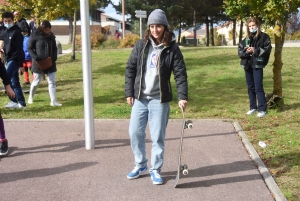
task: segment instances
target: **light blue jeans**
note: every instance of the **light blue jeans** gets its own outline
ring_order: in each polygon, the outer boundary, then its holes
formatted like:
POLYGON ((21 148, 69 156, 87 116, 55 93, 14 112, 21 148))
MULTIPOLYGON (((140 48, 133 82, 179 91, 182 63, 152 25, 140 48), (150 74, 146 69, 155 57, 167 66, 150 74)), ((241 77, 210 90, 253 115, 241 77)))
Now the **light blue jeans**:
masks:
POLYGON ((135 162, 136 167, 143 167, 147 166, 146 149, 146 135, 145 131, 148 120, 152 143, 151 158, 151 164, 152 168, 149 170, 160 170, 163 165, 164 159, 165 137, 166 129, 169 117, 170 110, 170 106, 169 102, 165 103, 160 103, 160 99, 143 99, 137 100, 136 98, 132 107, 129 129, 130 140, 131 142, 131 147, 134 154, 135 162))

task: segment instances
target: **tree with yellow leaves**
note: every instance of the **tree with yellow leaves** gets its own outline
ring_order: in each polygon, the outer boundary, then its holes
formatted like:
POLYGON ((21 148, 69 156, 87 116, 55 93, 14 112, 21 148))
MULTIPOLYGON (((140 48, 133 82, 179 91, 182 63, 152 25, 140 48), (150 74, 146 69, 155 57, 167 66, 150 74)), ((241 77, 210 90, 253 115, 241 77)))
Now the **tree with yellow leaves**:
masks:
MULTIPOLYGON (((28 1, 20 0, 6 0, 4 4, 0 5, 1 10, 9 11, 13 12, 14 11, 18 11, 21 16, 27 17, 34 16, 36 20, 36 25, 38 26, 42 20, 50 20, 48 21, 54 20, 60 17, 65 17, 71 19, 69 22, 70 32, 70 41, 72 41, 74 46, 76 31, 75 33, 76 19, 76 14, 80 9, 80 1, 76 0, 58 0, 54 1, 44 0, 26 0, 28 1), (73 20, 75 26, 73 26, 73 20)), ((95 0, 89 0, 89 4, 91 9, 96 9, 100 7, 105 7, 111 2, 108 0, 101 0, 103 1, 95 0)), ((75 59, 75 51, 73 46, 73 53, 72 59, 75 59)))
POLYGON ((283 99, 282 84, 282 76, 281 72, 283 64, 282 59, 282 51, 284 42, 285 34, 287 30, 286 26, 290 15, 299 12, 298 9, 300 6, 300 0, 259 0, 255 1, 251 0, 224 0, 224 5, 226 13, 231 17, 234 18, 239 14, 244 18, 246 13, 247 17, 254 16, 261 18, 265 25, 273 28, 274 32, 275 43, 275 47, 273 69, 273 93, 269 95, 270 100, 268 105, 274 104, 278 105, 282 107, 284 103, 283 99))

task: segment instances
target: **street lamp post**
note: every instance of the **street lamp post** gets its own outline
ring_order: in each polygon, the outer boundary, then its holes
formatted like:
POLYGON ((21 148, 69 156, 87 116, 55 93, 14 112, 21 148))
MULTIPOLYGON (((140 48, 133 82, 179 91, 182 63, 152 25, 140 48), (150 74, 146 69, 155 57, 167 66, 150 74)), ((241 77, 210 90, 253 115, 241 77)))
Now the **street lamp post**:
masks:
POLYGON ((82 47, 82 58, 83 78, 84 100, 84 108, 85 130, 85 146, 88 151, 95 148, 94 122, 93 101, 93 90, 92 75, 91 52, 90 32, 89 17, 89 5, 88 1, 84 0, 80 0, 80 4, 81 8, 80 10, 81 16, 81 25, 82 47))
POLYGON ((125 8, 124 1, 126 0, 122 0, 122 30, 123 40, 125 37, 125 8))

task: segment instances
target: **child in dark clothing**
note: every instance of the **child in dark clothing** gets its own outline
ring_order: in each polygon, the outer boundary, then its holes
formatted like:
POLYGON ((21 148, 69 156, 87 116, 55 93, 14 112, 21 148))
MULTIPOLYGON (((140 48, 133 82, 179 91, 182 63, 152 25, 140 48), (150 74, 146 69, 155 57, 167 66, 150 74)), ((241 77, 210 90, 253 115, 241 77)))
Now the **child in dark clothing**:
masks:
MULTIPOLYGON (((0 111, 0 156, 3 156, 8 154, 8 142, 5 135, 4 123, 3 119, 1 115, 1 109, 0 111)), ((10 79, 7 73, 3 63, 1 61, 0 64, 0 76, 3 81, 4 87, 5 85, 6 92, 9 97, 14 98, 15 96, 15 94, 10 85, 10 79)))

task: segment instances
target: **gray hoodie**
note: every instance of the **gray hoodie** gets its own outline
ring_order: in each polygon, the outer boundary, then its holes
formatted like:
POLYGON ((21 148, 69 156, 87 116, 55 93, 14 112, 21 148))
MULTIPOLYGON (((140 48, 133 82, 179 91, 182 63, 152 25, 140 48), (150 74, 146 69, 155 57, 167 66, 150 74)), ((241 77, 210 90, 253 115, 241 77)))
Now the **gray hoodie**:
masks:
POLYGON ((154 98, 160 98, 160 94, 159 75, 159 71, 160 55, 162 51, 165 47, 163 44, 156 45, 150 36, 151 45, 149 46, 149 50, 147 58, 146 67, 144 71, 144 75, 143 76, 144 78, 142 82, 141 98, 153 99, 154 98))

